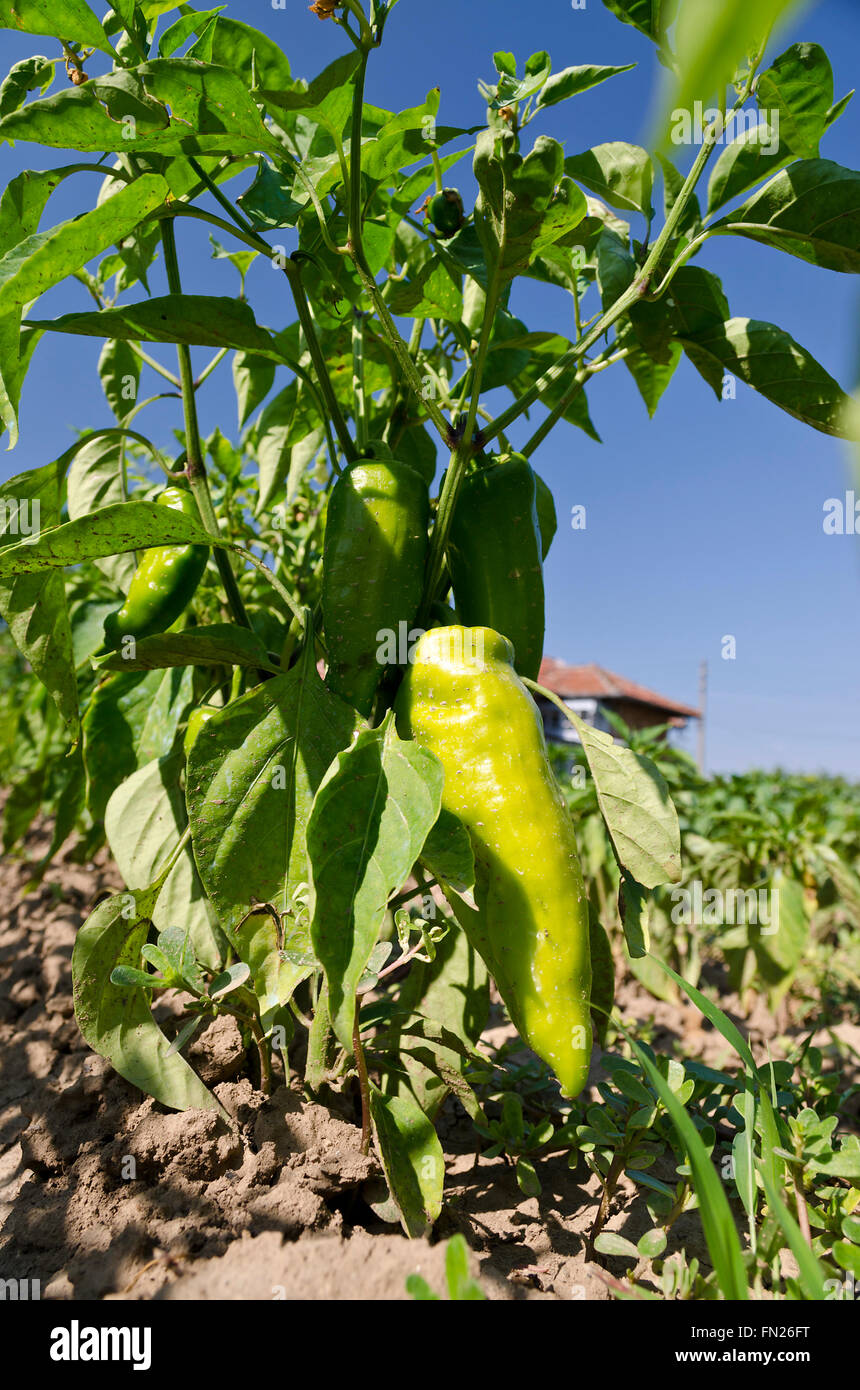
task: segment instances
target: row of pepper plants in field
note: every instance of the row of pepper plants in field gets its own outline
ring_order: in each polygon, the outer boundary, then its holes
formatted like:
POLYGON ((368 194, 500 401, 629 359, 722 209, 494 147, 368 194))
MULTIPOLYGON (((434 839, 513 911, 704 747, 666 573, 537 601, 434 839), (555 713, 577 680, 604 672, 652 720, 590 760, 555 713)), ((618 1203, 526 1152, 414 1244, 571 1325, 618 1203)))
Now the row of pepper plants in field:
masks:
MULTIPOLYGON (((45 804, 56 813, 49 857, 77 829, 84 854, 106 839, 128 889, 99 904, 80 932, 73 957, 76 1018, 87 1041, 124 1076, 169 1107, 221 1108, 182 1054, 197 1029, 220 1012, 238 1020, 261 1088, 299 1072, 309 1093, 356 1084, 365 1144, 375 1143, 389 1189, 384 1209, 413 1234, 433 1224, 443 1204, 444 1159, 433 1121, 452 1092, 479 1126, 514 1154, 527 1187, 534 1168, 511 1100, 501 1135, 481 1106, 487 1087, 507 1084, 476 1045, 488 1020, 490 975, 521 1035, 572 1102, 587 1080, 593 1032, 604 1039, 613 1003, 612 950, 594 893, 585 891, 572 819, 548 760, 533 694, 544 640, 543 563, 557 527, 552 495, 532 464, 543 440, 561 423, 595 434, 586 397, 592 375, 624 365, 652 415, 684 354, 719 397, 727 371, 815 430, 843 434, 847 398, 829 372, 776 324, 732 316, 720 279, 699 262, 712 237, 748 238, 834 273, 860 271, 860 175, 819 156, 819 144, 840 113, 827 54, 813 43, 766 55, 782 0, 724 0, 728 26, 701 25, 690 6, 607 0, 610 9, 653 39, 682 109, 701 96, 721 98, 686 174, 667 155, 616 140, 573 155, 545 131, 562 104, 628 70, 587 64, 554 71, 549 55, 496 53, 480 128, 442 125, 437 87, 407 111, 385 111, 365 99, 365 78, 398 3, 317 0, 316 19, 340 26, 345 52, 311 82, 297 79, 274 40, 224 13, 149 0, 119 0, 101 22, 83 0, 0 0, 0 25, 39 36, 53 53, 17 63, 0 88, 0 140, 75 151, 75 161, 44 172, 22 169, 0 200, 0 411, 14 446, 21 390, 46 332, 103 339, 98 372, 117 424, 83 434, 59 458, 3 484, 0 608, 19 652, 41 683, 9 717, 23 752, 5 814, 11 843, 45 804), (228 280, 223 298, 184 293, 178 231, 210 236, 228 280), (230 358, 240 432, 200 438, 196 393, 230 358), (552 286, 569 307, 570 336, 530 328, 510 306, 520 280, 552 286), (166 395, 178 398, 179 452, 159 448, 145 433, 145 410, 166 395), (755 99, 781 138, 744 135, 718 152, 725 120, 755 99), (69 276, 80 282, 82 308, 46 321, 35 301, 69 276), (82 196, 77 218, 41 229, 52 193, 69 178, 82 196), (169 1040, 150 1008, 165 989, 186 996, 186 1021, 169 1040), (258 256, 278 273, 263 305, 245 299, 245 275, 258 256), (469 157, 479 193, 470 211, 453 185, 452 170, 469 157), (493 415, 486 394, 501 386, 512 400, 493 415), (176 369, 162 361, 157 344, 176 344, 176 369), (190 347, 213 354, 195 376, 190 347)), ((673 974, 648 947, 652 894, 683 877, 678 813, 653 761, 568 715, 577 726, 612 860, 628 956, 673 974)), ((631 1037, 632 1066, 686 1158, 715 1266, 710 1290, 744 1297, 749 1276, 729 1202, 708 1155, 708 1119, 687 1112, 692 1090, 631 1037)), ((759 1069, 740 1038, 741 1075, 731 1114, 742 1140, 736 1190, 753 1234, 763 1204, 793 1249, 796 1221, 784 1204, 790 1140, 772 1069, 759 1069)), ((805 1245, 800 1296, 819 1296, 827 1251, 805 1245)), ((570 1120, 566 1136, 606 1177, 618 1164, 570 1120)))

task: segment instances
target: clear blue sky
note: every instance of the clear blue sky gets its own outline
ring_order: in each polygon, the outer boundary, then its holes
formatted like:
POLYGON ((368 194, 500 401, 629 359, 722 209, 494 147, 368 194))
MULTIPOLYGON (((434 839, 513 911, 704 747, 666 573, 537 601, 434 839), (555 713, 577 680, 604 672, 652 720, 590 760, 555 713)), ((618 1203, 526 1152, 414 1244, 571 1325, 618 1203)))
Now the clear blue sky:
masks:
MULTIPOLYGON (((824 536, 822 504, 850 487, 848 446, 803 426, 739 383, 737 400, 719 404, 693 369, 683 362, 651 423, 623 365, 599 376, 590 388, 591 412, 604 444, 562 424, 543 446, 535 462, 555 491, 561 523, 548 563, 548 653, 573 663, 596 662, 684 702, 696 704, 699 662, 710 666, 708 767, 727 771, 759 766, 860 775, 860 643, 858 639, 858 537, 824 536), (578 502, 588 508, 588 530, 573 532, 565 520, 578 502), (725 634, 736 637, 737 660, 720 659, 725 634)), ((371 69, 367 99, 392 109, 413 105, 434 85, 442 87, 441 121, 466 126, 480 123, 485 109, 475 83, 493 78, 492 51, 512 50, 522 62, 534 50, 548 49, 557 69, 573 64, 640 64, 636 70, 555 109, 530 129, 560 138, 571 155, 608 139, 646 142, 657 67, 650 42, 613 18, 597 0, 578 10, 567 0, 400 0, 371 69)), ((725 237, 706 249, 699 262, 722 275, 733 314, 771 320, 793 334, 847 388, 860 377, 857 279, 815 269, 775 251, 725 237)), ((67 448, 73 428, 110 423, 95 377, 98 342, 59 336, 42 340, 23 395, 21 443, 2 460, 3 476, 46 462, 67 448)), ((269 0, 231 0, 226 13, 261 28, 281 42, 297 76, 313 77, 345 44, 337 28, 310 15, 303 0, 287 0, 286 10, 274 10, 269 0)), ((860 9, 853 0, 824 0, 788 29, 774 53, 797 38, 820 42, 833 62, 837 98, 856 84, 860 44, 860 9)), ((185 289, 194 293, 234 293, 231 267, 210 261, 207 228, 179 227, 185 289)), ((511 303, 533 327, 570 332, 569 300, 528 282, 511 303)), ((276 328, 292 319, 284 281, 260 261, 248 277, 248 295, 261 320, 276 328)), ((823 156, 856 167, 860 128, 860 94, 821 147, 823 156)), ((201 392, 202 426, 237 435, 233 410, 218 374, 201 392)), ((0 150, 2 183, 23 167, 44 168, 65 162, 57 153, 26 145, 0 150)), ((92 306, 81 286, 54 290, 40 305, 40 317, 92 306)), ((165 405, 139 417, 156 442, 169 443, 177 417, 165 405)), ((90 176, 65 183, 48 208, 54 222, 81 209, 71 190, 90 176)), ((3 66, 51 44, 2 34, 3 66)), ((468 201, 473 187, 468 162, 455 177, 468 201)), ((158 265, 151 281, 155 293, 164 292, 158 265)))

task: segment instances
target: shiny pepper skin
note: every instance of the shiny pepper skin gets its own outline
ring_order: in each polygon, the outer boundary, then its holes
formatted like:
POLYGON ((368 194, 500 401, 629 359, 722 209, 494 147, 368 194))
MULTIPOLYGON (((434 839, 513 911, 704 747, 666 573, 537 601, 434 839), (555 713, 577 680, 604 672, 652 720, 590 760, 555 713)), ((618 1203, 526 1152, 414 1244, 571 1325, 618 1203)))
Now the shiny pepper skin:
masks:
POLYGON ((323 622, 329 665, 326 680, 329 687, 365 716, 370 716, 377 688, 384 671, 382 651, 399 637, 399 623, 411 629, 421 602, 428 542, 429 500, 426 483, 414 469, 390 456, 357 460, 338 478, 329 501, 324 546, 322 597, 323 622))
POLYGON ((221 711, 220 707, 204 704, 193 708, 189 715, 183 742, 183 749, 187 760, 187 758, 204 724, 221 711))
POLYGON ((451 238, 464 224, 464 206, 458 190, 446 187, 429 201, 428 213, 432 224, 439 235, 444 239, 451 238))
POLYGON ((448 559, 458 613, 466 626, 485 626, 503 634, 514 644, 516 671, 531 679, 537 679, 542 656, 545 624, 542 562, 543 548, 537 505, 536 478, 525 456, 513 454, 465 477, 456 505, 448 545, 448 559))
MULTIPOLYGON (((131 582, 125 602, 120 609, 105 620, 105 648, 109 650, 119 646, 124 637, 142 638, 164 632, 178 619, 192 598, 205 570, 209 553, 208 547, 194 544, 153 547, 145 550, 131 582)), ((157 504, 182 511, 197 519, 199 515, 192 493, 171 485, 157 497, 157 504)))
POLYGON ((589 913, 572 822, 548 760, 539 710, 514 670, 512 645, 498 633, 485 628, 446 627, 428 631, 419 642, 395 703, 401 736, 412 738, 438 758, 444 769, 443 807, 458 817, 468 829, 475 856, 477 912, 452 894, 452 906, 472 945, 486 962, 522 1038, 554 1070, 565 1096, 577 1096, 586 1082, 591 1051, 589 913))

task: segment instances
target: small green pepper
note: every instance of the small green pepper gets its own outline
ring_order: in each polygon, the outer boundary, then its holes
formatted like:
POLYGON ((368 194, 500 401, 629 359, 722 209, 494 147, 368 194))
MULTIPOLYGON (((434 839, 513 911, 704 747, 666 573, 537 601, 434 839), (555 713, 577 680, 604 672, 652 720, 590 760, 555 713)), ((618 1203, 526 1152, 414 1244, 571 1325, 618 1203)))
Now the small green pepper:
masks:
POLYGON ((430 221, 440 236, 447 239, 454 235, 464 224, 464 205, 459 191, 452 188, 445 188, 430 200, 428 211, 430 221))
POLYGON ((470 835, 476 865, 475 910, 452 891, 449 896, 454 913, 493 976, 521 1037, 555 1070, 564 1096, 576 1096, 586 1083, 591 1049, 589 907, 582 879, 572 821, 549 764, 539 710, 514 670, 512 645, 503 635, 485 628, 444 627, 428 631, 418 643, 395 704, 401 737, 411 737, 438 758, 444 770, 443 807, 461 820, 470 835))
MULTIPOLYGON (((131 582, 124 604, 117 612, 108 616, 104 622, 105 650, 113 650, 127 637, 138 639, 164 632, 179 618, 191 600, 205 570, 209 553, 208 546, 190 544, 152 547, 144 551, 131 582)), ((182 511, 195 519, 199 515, 192 493, 171 485, 157 497, 157 504, 182 511)))

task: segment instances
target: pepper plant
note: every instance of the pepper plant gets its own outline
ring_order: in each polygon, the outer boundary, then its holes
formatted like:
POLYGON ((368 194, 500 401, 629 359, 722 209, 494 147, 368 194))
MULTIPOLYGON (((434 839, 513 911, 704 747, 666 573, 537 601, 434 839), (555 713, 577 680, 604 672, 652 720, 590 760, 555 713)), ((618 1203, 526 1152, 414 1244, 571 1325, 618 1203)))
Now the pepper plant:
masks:
MULTIPOLYGON (((572 826, 549 768, 532 697, 544 631, 542 565, 556 527, 552 497, 532 463, 549 432, 561 424, 595 434, 586 398, 592 376, 624 364, 652 415, 684 353, 719 397, 727 371, 812 428, 839 435, 847 398, 828 371, 778 325, 732 315, 719 278, 702 263, 712 237, 748 238, 834 273, 860 271, 859 175, 819 156, 819 144, 848 101, 834 103, 829 60, 814 43, 767 52, 783 0, 746 0, 717 37, 674 8, 608 0, 610 10, 651 37, 682 109, 717 89, 718 104, 686 174, 666 154, 616 140, 573 154, 546 130, 584 90, 624 80, 625 68, 581 64, 555 72, 549 54, 496 53, 476 127, 442 125, 438 87, 397 113, 365 99, 366 74, 401 12, 396 0, 317 0, 303 22, 338 25, 344 52, 310 82, 297 77, 278 43, 226 12, 152 0, 118 0, 101 20, 84 0, 0 0, 0 26, 35 35, 42 53, 17 64, 0 87, 0 142, 76 152, 74 163, 16 173, 0 202, 0 413, 14 447, 21 394, 46 333, 102 340, 99 375, 117 424, 83 434, 54 460, 3 484, 0 608, 19 651, 43 685, 18 714, 33 743, 13 793, 12 841, 44 801, 57 808, 53 851, 77 828, 89 850, 105 837, 128 889, 99 905, 80 932, 73 960, 76 1017, 87 1039, 120 1073, 170 1107, 221 1107, 150 1012, 153 989, 184 989, 193 1018, 229 1009, 254 1045, 263 1090, 281 1064, 312 1092, 356 1084, 365 1147, 375 1142, 395 1210, 410 1234, 432 1225, 441 1208, 445 1165, 433 1121, 452 1091, 476 1119, 490 968, 514 1021, 571 1095, 586 1083, 593 1005, 599 1029, 613 1003, 604 928, 586 903, 572 826), (512 308, 514 285, 526 279, 552 288, 569 309, 569 336, 527 325, 512 308), (232 372, 240 423, 201 437, 197 394, 212 374, 232 372), (752 101, 781 120, 773 153, 742 137, 716 152, 727 119, 752 101), (219 297, 185 292, 182 255, 205 234, 225 279, 219 297), (147 408, 175 396, 177 449, 155 444, 146 431, 147 408), (66 279, 79 282, 81 307, 46 320, 37 301, 66 279), (247 270, 260 257, 277 273, 262 303, 245 298, 247 270), (50 196, 71 179, 79 215, 52 226, 50 196), (469 158, 478 192, 471 208, 450 181, 469 158), (457 729, 461 715, 483 749, 480 767, 457 729), (512 400, 494 414, 487 394, 501 386, 512 400), (182 492, 178 505, 160 505, 163 483, 182 492)), ((614 855, 629 953, 646 956, 648 894, 681 876, 679 824, 665 781, 644 756, 573 717, 614 855)), ((657 1072, 650 1078, 685 1144, 684 1109, 657 1072)), ((531 1140, 488 1131, 516 1150, 528 1186, 531 1140)))

